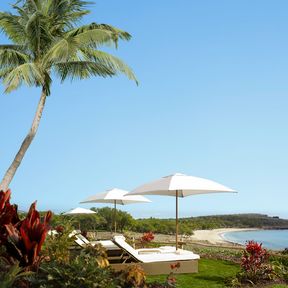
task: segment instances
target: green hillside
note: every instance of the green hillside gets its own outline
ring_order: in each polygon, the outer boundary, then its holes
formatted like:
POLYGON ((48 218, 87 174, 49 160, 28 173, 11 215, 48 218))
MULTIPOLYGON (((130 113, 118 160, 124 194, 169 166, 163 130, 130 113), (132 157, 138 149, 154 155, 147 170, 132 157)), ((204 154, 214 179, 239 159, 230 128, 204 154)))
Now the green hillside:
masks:
MULTIPOLYGON (((180 224, 179 228, 181 234, 190 234, 193 230, 206 229, 229 228, 229 227, 244 228, 252 228, 275 229, 288 229, 288 220, 280 218, 276 216, 271 217, 267 215, 261 214, 234 214, 230 215, 223 215, 203 216, 199 217, 183 218, 179 220, 180 224)), ((157 233, 164 233, 168 234, 172 233, 175 229, 175 219, 164 219, 150 218, 148 219, 138 219, 134 224, 132 230, 140 232, 149 231, 153 231, 157 233)))
MULTIPOLYGON (((244 228, 282 229, 288 229, 288 219, 281 219, 276 216, 271 217, 263 214, 233 214, 231 215, 219 215, 184 218, 180 219, 179 233, 188 235, 194 232, 192 230, 206 229, 229 228, 229 227, 244 228)), ((117 229, 120 233, 126 230, 144 233, 143 232, 151 231, 155 233, 170 234, 175 233, 175 219, 162 219, 156 218, 134 219, 129 213, 119 210, 117 212, 117 229)), ((89 215, 79 215, 71 217, 60 215, 54 215, 52 222, 52 226, 59 224, 63 221, 63 218, 67 218, 72 220, 76 228, 81 227, 82 230, 90 231, 93 230, 102 230, 109 231, 114 229, 114 211, 110 208, 107 207, 94 209, 97 213, 89 215)))

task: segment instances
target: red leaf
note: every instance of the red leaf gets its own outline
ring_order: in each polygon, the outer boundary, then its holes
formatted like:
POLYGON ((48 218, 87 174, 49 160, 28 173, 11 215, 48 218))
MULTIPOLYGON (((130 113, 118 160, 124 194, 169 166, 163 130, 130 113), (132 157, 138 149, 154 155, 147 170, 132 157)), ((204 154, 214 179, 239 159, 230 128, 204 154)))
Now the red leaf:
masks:
POLYGON ((6 205, 6 203, 10 204, 9 201, 10 201, 11 191, 9 188, 6 192, 2 191, 0 191, 0 210, 4 209, 4 208, 6 205))

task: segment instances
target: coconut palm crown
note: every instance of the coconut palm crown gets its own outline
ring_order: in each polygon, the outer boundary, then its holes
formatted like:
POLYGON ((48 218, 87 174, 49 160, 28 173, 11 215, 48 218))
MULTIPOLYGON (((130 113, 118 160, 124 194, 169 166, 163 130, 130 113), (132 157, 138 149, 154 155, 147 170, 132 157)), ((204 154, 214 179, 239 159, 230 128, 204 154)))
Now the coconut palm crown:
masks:
POLYGON ((128 40, 132 37, 126 32, 109 25, 93 23, 86 25, 78 26, 82 18, 91 12, 85 8, 92 3, 80 0, 19 0, 12 7, 16 14, 0 12, 0 28, 13 44, 0 45, 0 77, 4 84, 6 94, 25 84, 41 88, 41 96, 31 128, 13 162, 7 171, 0 185, 0 190, 6 191, 13 177, 37 131, 47 96, 50 95, 52 80, 52 76, 58 76, 63 81, 68 78, 75 79, 84 79, 92 76, 109 77, 122 73, 132 80, 137 81, 131 69, 118 58, 98 49, 104 45, 117 47, 118 40, 128 40))

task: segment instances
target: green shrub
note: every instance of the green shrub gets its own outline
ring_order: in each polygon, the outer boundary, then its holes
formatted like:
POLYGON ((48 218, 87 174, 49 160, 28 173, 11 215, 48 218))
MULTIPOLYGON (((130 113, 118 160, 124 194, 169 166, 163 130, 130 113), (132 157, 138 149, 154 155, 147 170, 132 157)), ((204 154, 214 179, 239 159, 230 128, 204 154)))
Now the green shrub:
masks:
POLYGON ((127 288, 141 287, 146 288, 147 286, 145 282, 146 282, 146 277, 144 271, 142 267, 136 264, 134 265, 130 265, 125 269, 119 273, 118 278, 120 282, 119 283, 120 287, 127 288))
POLYGON ((143 269, 138 265, 133 265, 129 266, 124 270, 116 273, 109 265, 107 258, 106 251, 100 244, 95 246, 88 246, 84 249, 81 250, 79 255, 73 258, 70 257, 70 262, 61 262, 56 259, 45 262, 42 263, 38 272, 30 281, 31 288, 85 288, 83 287, 100 288, 158 288, 175 287, 175 286, 166 286, 174 280, 170 277, 165 283, 155 283, 147 284, 145 275, 143 269))
POLYGON ((273 263, 273 269, 278 278, 282 280, 287 283, 288 283, 288 267, 284 265, 281 262, 275 261, 273 263))
MULTIPOLYGON (((99 221, 98 225, 98 229, 114 231, 114 218, 115 214, 114 213, 114 209, 107 207, 103 207, 105 208, 92 208, 92 210, 96 211, 98 216, 101 221, 99 221)), ((133 217, 128 213, 124 211, 118 210, 116 211, 117 221, 117 230, 121 231, 122 232, 126 229, 130 228, 133 222, 133 217)))
POLYGON ((284 266, 288 268, 288 255, 287 255, 277 254, 279 255, 275 255, 271 256, 271 260, 274 261, 276 261, 284 266))
POLYGON ((70 249, 69 249, 72 245, 74 241, 72 237, 69 237, 69 235, 73 229, 72 226, 71 221, 67 220, 64 220, 63 224, 52 228, 52 229, 56 229, 53 231, 57 231, 57 234, 52 234, 47 237, 43 248, 43 254, 50 259, 50 260, 55 261, 62 263, 68 263, 70 258, 70 249))
POLYGON ((69 263, 61 262, 56 260, 43 263, 40 268, 38 274, 32 281, 32 287, 43 288, 60 288, 69 287, 71 288, 88 287, 102 288, 115 287, 117 283, 113 274, 114 273, 108 266, 108 262, 104 248, 101 246, 94 247, 90 246, 80 251, 79 255, 69 261, 69 263))
POLYGON ((19 267, 19 263, 17 262, 14 264, 9 263, 5 258, 1 257, 0 258, 0 288, 2 288, 23 287, 27 283, 28 286, 28 280, 26 280, 26 276, 32 275, 32 272, 30 272, 24 271, 24 268, 19 267))

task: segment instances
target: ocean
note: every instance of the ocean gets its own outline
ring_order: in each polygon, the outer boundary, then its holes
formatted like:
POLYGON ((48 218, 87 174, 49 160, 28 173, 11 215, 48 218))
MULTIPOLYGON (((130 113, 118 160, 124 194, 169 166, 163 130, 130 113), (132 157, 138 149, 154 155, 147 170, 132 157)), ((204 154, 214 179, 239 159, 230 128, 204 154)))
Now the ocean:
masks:
POLYGON ((231 232, 223 233, 222 236, 225 240, 232 242, 241 244, 245 245, 246 241, 253 240, 259 243, 261 243, 264 248, 276 250, 283 250, 288 247, 288 230, 256 230, 254 231, 245 231, 231 232))

